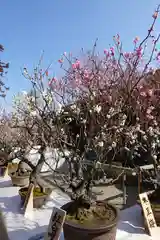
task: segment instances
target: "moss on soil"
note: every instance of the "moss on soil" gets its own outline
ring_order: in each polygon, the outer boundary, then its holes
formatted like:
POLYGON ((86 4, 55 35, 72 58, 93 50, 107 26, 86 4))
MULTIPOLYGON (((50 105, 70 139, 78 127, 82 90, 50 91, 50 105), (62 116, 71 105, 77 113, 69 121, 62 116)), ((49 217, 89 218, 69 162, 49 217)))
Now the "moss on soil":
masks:
POLYGON ((113 208, 107 205, 100 206, 91 206, 90 209, 82 209, 82 208, 78 210, 78 220, 76 214, 72 215, 67 214, 66 219, 73 222, 73 223, 83 225, 87 227, 94 227, 103 226, 109 224, 111 224, 114 220, 116 216, 113 208))
MULTIPOLYGON (((50 189, 45 189, 45 194, 43 191, 42 193, 40 188, 34 188, 33 193, 33 197, 35 197, 47 195, 50 193, 50 189)), ((20 191, 21 195, 25 197, 27 195, 28 189, 29 188, 24 188, 20 189, 20 191)))
POLYGON ((8 166, 9 170, 10 169, 18 167, 18 164, 17 163, 9 163, 8 166))

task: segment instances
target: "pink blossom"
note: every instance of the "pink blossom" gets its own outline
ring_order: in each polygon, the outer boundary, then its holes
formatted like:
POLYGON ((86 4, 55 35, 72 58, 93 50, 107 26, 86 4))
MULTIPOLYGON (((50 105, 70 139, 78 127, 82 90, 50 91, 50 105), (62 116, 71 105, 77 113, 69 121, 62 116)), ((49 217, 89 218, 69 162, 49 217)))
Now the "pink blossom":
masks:
POLYGON ((140 95, 144 97, 148 96, 147 95, 146 92, 142 91, 144 92, 140 92, 140 95))
POLYGON ((112 47, 111 46, 110 51, 112 56, 114 56, 114 48, 112 47))
POLYGON ((89 78, 89 74, 87 70, 84 70, 84 78, 87 79, 89 78))
POLYGON ((144 87, 141 85, 139 85, 139 89, 142 89, 144 87))
POLYGON ((152 111, 149 107, 146 112, 148 116, 150 114, 151 114, 152 111))
POLYGON ((139 37, 135 37, 134 42, 133 40, 134 44, 137 44, 138 40, 139 42, 139 37))
POLYGON ((80 61, 78 59, 76 62, 72 64, 72 68, 75 69, 79 69, 80 67, 80 61))
POLYGON ((142 55, 142 49, 143 48, 139 47, 136 49, 136 54, 138 58, 139 56, 139 59, 142 55))
POLYGON ((158 16, 158 12, 156 10, 152 16, 155 20, 158 16))
POLYGON ((156 58, 157 62, 158 61, 160 60, 160 52, 158 52, 156 58))
POLYGON ((54 76, 48 83, 49 86, 51 86, 53 82, 55 82, 57 80, 54 76))
POLYGON ((129 58, 130 57, 130 53, 127 52, 123 54, 125 58, 129 58))
POLYGON ((153 116, 149 114, 146 115, 147 119, 152 120, 154 119, 154 116, 153 116))
POLYGON ((58 61, 59 63, 63 63, 63 59, 59 59, 58 61))
POLYGON ((72 65, 73 70, 74 69, 76 69, 76 64, 74 62, 72 65))
POLYGON ((110 55, 110 54, 108 50, 106 49, 104 49, 104 53, 108 58, 110 55))

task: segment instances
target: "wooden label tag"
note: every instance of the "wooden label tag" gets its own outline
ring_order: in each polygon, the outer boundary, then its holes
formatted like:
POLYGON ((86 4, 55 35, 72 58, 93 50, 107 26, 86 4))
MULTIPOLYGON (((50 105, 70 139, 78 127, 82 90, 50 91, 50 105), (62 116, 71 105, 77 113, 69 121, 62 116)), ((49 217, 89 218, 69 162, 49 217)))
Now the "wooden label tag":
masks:
POLYGON ((149 199, 148 198, 147 193, 142 193, 140 194, 139 195, 139 196, 142 207, 144 214, 144 216, 146 220, 149 232, 152 237, 152 239, 156 239, 157 238, 153 238, 154 233, 153 235, 154 231, 155 232, 154 228, 157 228, 157 226, 153 213, 150 203, 149 199))
POLYGON ((26 217, 33 212, 33 196, 34 184, 31 183, 28 188, 28 190, 24 204, 23 208, 24 210, 24 216, 26 217))
POLYGON ((45 235, 45 240, 58 240, 60 239, 60 235, 62 230, 66 215, 66 211, 63 210, 59 208, 54 207, 52 213, 49 224, 47 232, 45 235))

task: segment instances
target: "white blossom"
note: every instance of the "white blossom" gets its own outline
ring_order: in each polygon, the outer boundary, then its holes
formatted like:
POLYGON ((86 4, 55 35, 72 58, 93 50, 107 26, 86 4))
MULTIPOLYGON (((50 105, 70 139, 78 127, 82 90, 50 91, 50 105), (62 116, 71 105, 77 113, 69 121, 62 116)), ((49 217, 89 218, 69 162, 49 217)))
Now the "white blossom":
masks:
POLYGON ((136 129, 138 131, 140 131, 140 124, 137 124, 136 129))
POLYGON ((122 120, 122 123, 121 121, 120 126, 124 126, 125 125, 125 121, 127 120, 122 120))
POLYGON ((127 115, 125 113, 122 117, 123 120, 126 120, 127 119, 127 115))
POLYGON ((101 166, 101 162, 97 161, 95 166, 96 168, 100 168, 101 166))
POLYGON ((151 126, 148 128, 148 132, 150 136, 153 136, 154 134, 153 128, 151 126))
POLYGON ((115 148, 117 146, 116 142, 112 142, 112 148, 115 148))
POLYGON ((27 91, 22 91, 22 94, 25 96, 27 96, 28 92, 27 94, 27 91))
POLYGON ((103 147, 104 146, 104 142, 102 141, 98 143, 98 146, 103 147))
POLYGON ((155 141, 154 144, 153 142, 151 146, 154 150, 156 146, 156 145, 155 141))
POLYGON ((94 108, 94 111, 98 113, 101 111, 102 107, 98 105, 97 104, 94 108))
POLYGON ((68 121, 71 122, 72 120, 72 118, 68 118, 68 121))
POLYGON ((113 114, 115 110, 112 106, 109 110, 109 114, 113 114))
POLYGON ((75 110, 76 109, 76 105, 74 103, 73 106, 72 104, 70 108, 73 110, 75 110))
POLYGON ((143 135, 143 140, 147 141, 148 138, 147 135, 143 135))
POLYGON ((155 155, 153 155, 153 159, 156 160, 157 158, 157 156, 155 155))
POLYGON ((30 115, 34 117, 37 116, 37 111, 32 111, 31 110, 30 115))

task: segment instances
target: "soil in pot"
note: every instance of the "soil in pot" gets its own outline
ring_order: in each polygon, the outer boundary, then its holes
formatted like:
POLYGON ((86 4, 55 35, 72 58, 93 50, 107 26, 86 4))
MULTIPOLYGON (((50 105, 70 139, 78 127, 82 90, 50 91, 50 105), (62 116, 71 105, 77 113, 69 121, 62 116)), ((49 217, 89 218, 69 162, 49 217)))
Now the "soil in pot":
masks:
MULTIPOLYGON (((33 193, 33 207, 36 208, 41 208, 45 203, 48 199, 50 194, 51 194, 52 190, 50 188, 46 188, 45 191, 46 192, 42 192, 40 188, 39 187, 35 187, 37 188, 34 188, 33 193)), ((26 188, 22 188, 19 190, 19 194, 21 198, 21 201, 22 207, 25 201, 26 196, 28 191, 28 187, 24 187, 26 188)))
POLYGON ((74 239, 79 240, 83 239, 84 240, 115 240, 116 236, 116 232, 118 219, 118 212, 116 208, 111 205, 106 203, 107 202, 97 202, 94 204, 88 209, 80 208, 78 212, 78 216, 77 214, 70 214, 72 207, 74 203, 70 202, 61 207, 66 211, 67 211, 67 216, 64 225, 64 234, 65 240, 70 240, 74 239))
POLYGON ((8 167, 9 174, 13 173, 17 171, 18 165, 17 163, 10 163, 9 162, 8 167))
POLYGON ((10 175, 12 182, 13 186, 18 186, 23 187, 29 185, 29 182, 30 172, 19 173, 17 172, 12 172, 10 175))

